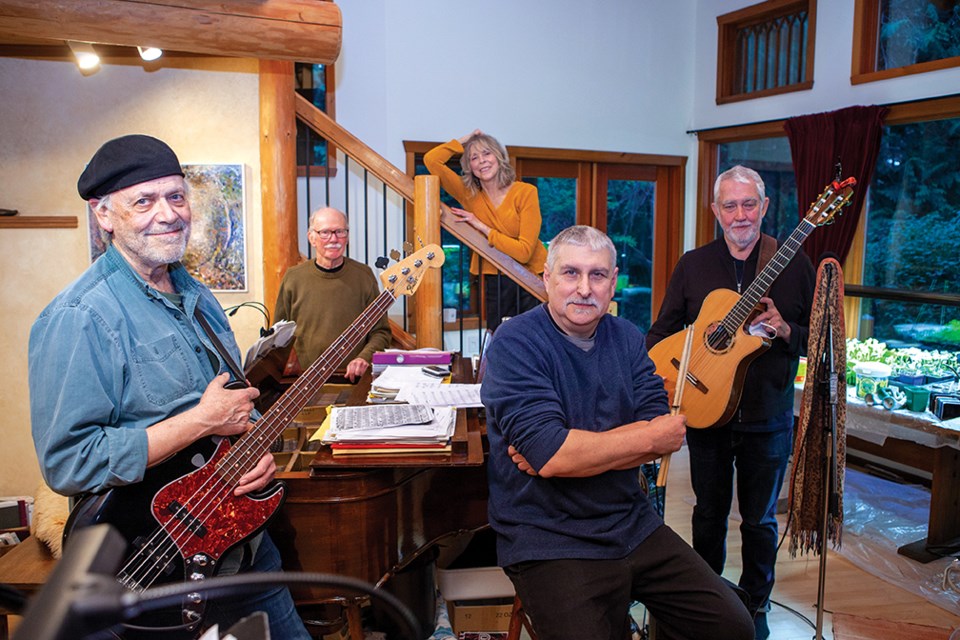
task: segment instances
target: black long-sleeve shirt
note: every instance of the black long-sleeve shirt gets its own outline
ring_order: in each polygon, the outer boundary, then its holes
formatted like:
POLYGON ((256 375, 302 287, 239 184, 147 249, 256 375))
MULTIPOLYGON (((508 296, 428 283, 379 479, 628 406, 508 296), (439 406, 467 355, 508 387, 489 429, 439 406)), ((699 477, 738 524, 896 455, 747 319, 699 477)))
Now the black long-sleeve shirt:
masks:
MULTIPOLYGON (((815 271, 808 257, 800 250, 774 281, 766 295, 772 298, 783 319, 791 325, 791 340, 773 339, 771 347, 749 365, 744 382, 740 402, 733 419, 737 422, 755 422, 770 419, 792 408, 794 396, 794 383, 799 357, 805 354, 808 340, 810 311, 815 283, 815 271)), ((658 317, 647 333, 646 342, 648 349, 664 338, 682 330, 697 319, 703 302, 709 293, 721 287, 737 291, 736 263, 722 237, 704 246, 688 252, 680 258, 671 277, 658 317)), ((761 242, 758 241, 749 257, 744 262, 739 290, 744 291, 755 278, 761 242)))

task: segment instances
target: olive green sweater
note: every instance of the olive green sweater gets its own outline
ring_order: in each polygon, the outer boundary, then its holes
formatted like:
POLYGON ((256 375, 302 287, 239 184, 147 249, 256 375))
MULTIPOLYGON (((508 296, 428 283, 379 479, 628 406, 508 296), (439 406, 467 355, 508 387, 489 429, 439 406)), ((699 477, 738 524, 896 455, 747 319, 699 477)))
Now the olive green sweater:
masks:
MULTIPOLYGON (((378 281, 369 266, 346 257, 342 268, 334 271, 322 271, 314 261, 307 261, 288 269, 281 283, 274 313, 275 320, 291 320, 297 323, 294 347, 300 364, 304 369, 311 365, 357 318, 380 293, 378 281)), ((390 345, 391 335, 388 319, 385 314, 361 343, 338 365, 341 369, 354 358, 361 357, 370 363, 374 351, 382 351, 390 345)))

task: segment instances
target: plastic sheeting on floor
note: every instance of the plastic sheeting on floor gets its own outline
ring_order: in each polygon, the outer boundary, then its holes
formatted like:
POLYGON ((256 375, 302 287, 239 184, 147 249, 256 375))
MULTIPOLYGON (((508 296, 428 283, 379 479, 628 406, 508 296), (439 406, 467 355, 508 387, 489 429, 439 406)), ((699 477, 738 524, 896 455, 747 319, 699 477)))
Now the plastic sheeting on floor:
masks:
MULTIPOLYGON (((945 573, 953 561, 952 557, 946 557, 924 564, 908 558, 897 553, 898 547, 926 537, 931 492, 922 486, 898 483, 847 468, 844 489, 844 518, 842 544, 839 549, 832 549, 866 572, 918 595, 954 614, 960 612, 960 594, 945 581, 945 573)), ((829 580, 829 565, 826 574, 829 580)))

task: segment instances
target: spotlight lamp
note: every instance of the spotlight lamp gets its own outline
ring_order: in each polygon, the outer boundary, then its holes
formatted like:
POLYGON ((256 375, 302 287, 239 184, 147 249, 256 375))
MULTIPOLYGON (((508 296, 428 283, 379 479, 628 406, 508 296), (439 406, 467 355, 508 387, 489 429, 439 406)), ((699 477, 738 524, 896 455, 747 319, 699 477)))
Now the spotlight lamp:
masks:
POLYGON ((100 64, 100 58, 90 43, 72 41, 68 41, 67 43, 75 57, 79 68, 83 71, 91 71, 97 69, 100 64))
POLYGON ((162 56, 163 52, 161 49, 154 47, 146 47, 136 46, 140 56, 143 61, 152 61, 156 60, 162 56))

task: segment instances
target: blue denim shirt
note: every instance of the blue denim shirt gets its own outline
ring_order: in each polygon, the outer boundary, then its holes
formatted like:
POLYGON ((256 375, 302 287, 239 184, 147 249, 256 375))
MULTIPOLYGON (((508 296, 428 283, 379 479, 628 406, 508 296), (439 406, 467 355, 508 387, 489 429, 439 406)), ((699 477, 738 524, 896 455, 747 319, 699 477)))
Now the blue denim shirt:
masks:
POLYGON ((112 247, 44 309, 31 329, 28 356, 32 433, 43 476, 51 488, 64 495, 101 491, 111 487, 139 482, 145 475, 148 453, 146 428, 195 406, 215 373, 204 346, 217 353, 193 315, 197 305, 237 363, 241 355, 225 315, 212 293, 178 264, 170 268, 175 290, 182 295, 184 312, 149 286, 129 265, 118 251, 112 247))

